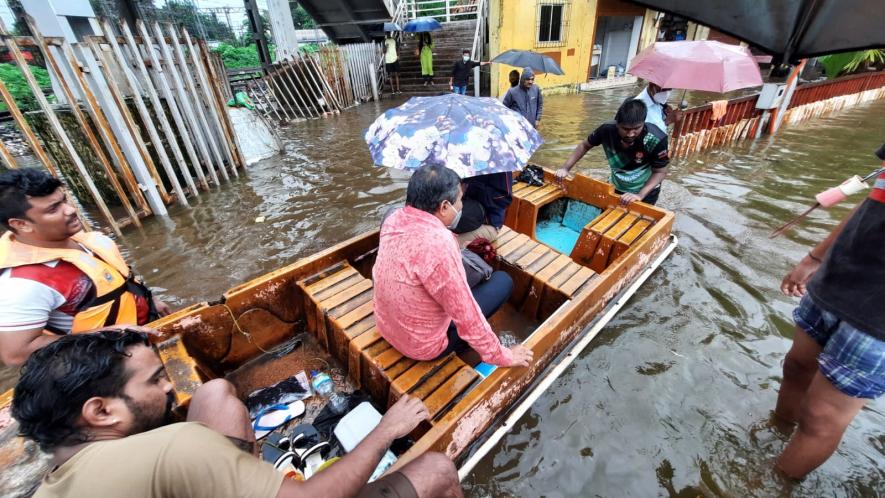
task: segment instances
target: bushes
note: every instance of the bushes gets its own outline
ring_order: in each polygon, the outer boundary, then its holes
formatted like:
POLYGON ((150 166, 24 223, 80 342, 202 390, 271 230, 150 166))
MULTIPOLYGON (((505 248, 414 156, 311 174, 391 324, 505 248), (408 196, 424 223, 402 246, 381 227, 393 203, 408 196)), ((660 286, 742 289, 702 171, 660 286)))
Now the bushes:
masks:
MULTIPOLYGON (((243 47, 238 47, 225 43, 220 43, 213 51, 220 54, 227 69, 233 69, 259 67, 261 66, 256 47, 254 44, 243 47)), ((269 50, 272 60, 274 56, 274 48, 271 44, 269 50)))
MULTIPOLYGON (((23 74, 16 65, 9 63, 0 63, 0 78, 6 86, 20 109, 23 112, 36 109, 39 107, 36 99, 31 91, 23 74)), ((37 66, 29 66, 31 71, 41 88, 47 89, 51 88, 48 70, 37 66)), ((0 110, 8 110, 7 106, 3 103, 0 103, 0 110)))

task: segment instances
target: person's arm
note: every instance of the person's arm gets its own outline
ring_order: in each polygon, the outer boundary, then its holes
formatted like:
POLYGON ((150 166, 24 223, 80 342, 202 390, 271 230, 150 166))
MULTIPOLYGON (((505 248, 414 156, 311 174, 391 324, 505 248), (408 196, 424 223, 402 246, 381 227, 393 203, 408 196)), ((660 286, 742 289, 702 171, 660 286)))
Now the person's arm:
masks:
POLYGON ((651 163, 652 174, 640 190, 636 194, 627 192, 621 195, 620 200, 620 204, 625 206, 635 201, 640 201, 646 197, 651 191, 663 182, 668 172, 669 159, 667 138, 664 138, 654 149, 651 153, 654 157, 651 163))
POLYGON ((513 109, 514 100, 511 89, 508 89, 502 102, 502 104, 506 107, 510 109, 513 109))
POLYGON ((0 332, 0 360, 7 366, 13 367, 22 365, 34 351, 52 342, 61 336, 55 335, 43 334, 43 327, 26 330, 13 332, 0 332))
POLYGON ((567 177, 570 171, 578 161, 580 161, 593 146, 588 139, 585 139, 578 144, 561 168, 556 171, 555 176, 559 181, 567 177))
POLYGON ((800 297, 804 296, 806 292, 806 285, 820 267, 821 264, 835 241, 841 233, 848 222, 854 215, 863 202, 861 202, 855 207, 825 239, 810 250, 788 274, 783 279, 781 285, 781 290, 786 296, 800 297))
POLYGON ((377 427, 364 438, 353 450, 327 469, 302 482, 287 479, 282 482, 277 498, 287 498, 320 496, 331 498, 356 496, 360 489, 364 486, 393 441, 410 433, 420 422, 429 418, 429 411, 419 398, 404 395, 388 410, 377 427))

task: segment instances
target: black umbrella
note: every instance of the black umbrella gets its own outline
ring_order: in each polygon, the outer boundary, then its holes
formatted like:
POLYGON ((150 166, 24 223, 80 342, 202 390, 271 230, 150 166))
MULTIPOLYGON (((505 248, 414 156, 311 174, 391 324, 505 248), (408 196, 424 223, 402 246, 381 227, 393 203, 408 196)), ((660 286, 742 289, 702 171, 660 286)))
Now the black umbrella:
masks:
POLYGON ((512 49, 500 54, 490 61, 494 63, 501 63, 522 68, 529 67, 536 72, 547 73, 561 75, 565 74, 559 65, 550 57, 539 53, 523 50, 516 50, 512 49))
POLYGON ((731 35, 758 47, 783 61, 790 61, 827 54, 873 48, 885 47, 885 4, 880 0, 640 0, 635 3, 683 17, 731 35))

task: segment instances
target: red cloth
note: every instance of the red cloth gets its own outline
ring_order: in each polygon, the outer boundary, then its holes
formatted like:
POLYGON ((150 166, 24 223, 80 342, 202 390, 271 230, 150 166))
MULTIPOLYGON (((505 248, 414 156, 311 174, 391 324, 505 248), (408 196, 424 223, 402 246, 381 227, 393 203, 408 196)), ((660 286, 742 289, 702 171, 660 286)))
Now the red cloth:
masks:
POLYGON ((501 366, 509 366, 513 359, 510 350, 503 347, 483 315, 468 286, 457 240, 438 218, 429 213, 408 206, 390 215, 382 226, 378 255, 373 269, 375 321, 380 334, 401 353, 416 360, 431 360, 446 350, 448 325, 454 321, 460 337, 479 353, 485 362, 501 366))

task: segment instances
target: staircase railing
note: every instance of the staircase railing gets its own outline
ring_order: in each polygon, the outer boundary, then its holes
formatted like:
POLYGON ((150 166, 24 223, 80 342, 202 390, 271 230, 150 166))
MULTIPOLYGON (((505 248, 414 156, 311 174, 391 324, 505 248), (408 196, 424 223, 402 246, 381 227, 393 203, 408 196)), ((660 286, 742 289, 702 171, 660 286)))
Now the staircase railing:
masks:
POLYGON ((443 23, 447 22, 473 20, 479 17, 481 6, 481 0, 401 0, 400 4, 406 4, 405 15, 405 20, 413 19, 419 17, 432 17, 443 23))
MULTIPOLYGON (((474 60, 482 61, 484 54, 485 37, 488 3, 486 0, 477 0, 476 23, 471 53, 474 60)), ((474 93, 477 97, 481 95, 481 90, 480 67, 474 68, 474 93)))

